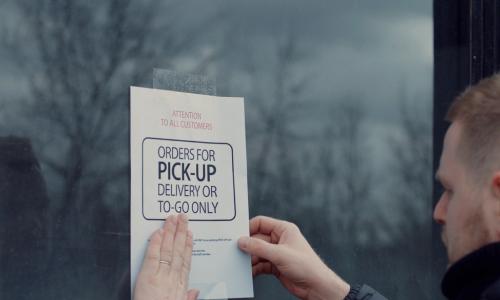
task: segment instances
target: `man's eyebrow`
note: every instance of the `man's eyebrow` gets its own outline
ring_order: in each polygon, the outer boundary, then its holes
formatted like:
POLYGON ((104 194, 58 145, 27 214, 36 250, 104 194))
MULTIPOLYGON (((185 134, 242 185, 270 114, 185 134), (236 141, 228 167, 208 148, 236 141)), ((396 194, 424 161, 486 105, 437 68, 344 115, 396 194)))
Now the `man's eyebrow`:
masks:
POLYGON ((435 176, 435 180, 439 182, 442 186, 447 187, 449 187, 448 181, 443 177, 442 173, 438 171, 439 172, 436 172, 435 176))

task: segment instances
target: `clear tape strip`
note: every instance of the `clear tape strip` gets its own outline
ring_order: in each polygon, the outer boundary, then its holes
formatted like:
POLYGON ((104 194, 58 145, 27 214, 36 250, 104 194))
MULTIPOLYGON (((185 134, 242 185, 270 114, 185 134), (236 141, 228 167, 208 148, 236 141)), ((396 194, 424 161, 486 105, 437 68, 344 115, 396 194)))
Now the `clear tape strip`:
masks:
POLYGON ((216 96, 216 86, 215 79, 203 75, 183 73, 170 70, 154 68, 153 71, 153 88, 158 89, 162 89, 174 91, 216 96))

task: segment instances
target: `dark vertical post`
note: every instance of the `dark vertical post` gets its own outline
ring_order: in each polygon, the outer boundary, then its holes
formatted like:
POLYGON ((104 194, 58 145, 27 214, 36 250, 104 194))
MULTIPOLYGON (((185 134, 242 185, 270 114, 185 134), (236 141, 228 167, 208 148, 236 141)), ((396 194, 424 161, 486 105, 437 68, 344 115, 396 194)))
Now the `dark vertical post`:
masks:
POLYGON ((497 62, 498 56, 498 46, 497 40, 495 36, 498 32, 497 26, 499 25, 497 19, 497 8, 499 6, 496 0, 485 0, 483 4, 483 13, 482 11, 483 19, 482 29, 483 55, 484 55, 483 62, 483 74, 488 75, 493 74, 498 68, 497 62))
POLYGON ((470 13, 469 14, 470 23, 469 30, 469 46, 471 50, 469 58, 470 64, 470 78, 469 82, 472 84, 480 80, 483 76, 485 56, 484 49, 484 34, 483 30, 484 20, 484 0, 478 1, 470 1, 469 6, 470 13))
POLYGON ((491 9, 494 10, 494 45, 495 65, 495 70, 500 70, 500 52, 499 54, 500 48, 500 27, 499 29, 500 23, 500 1, 491 0, 495 6, 491 9))
POLYGON ((482 77, 486 77, 500 70, 500 27, 500 1, 494 0, 483 0, 483 6, 482 35, 481 40, 483 44, 483 50, 484 56, 483 60, 484 64, 482 77))
MULTIPOLYGON (((443 139, 448 126, 444 119, 448 106, 461 90, 469 84, 471 64, 469 59, 471 51, 469 40, 470 40, 469 21, 468 15, 470 2, 466 0, 434 0, 434 86, 433 137, 433 177, 438 167, 443 143, 443 139)), ((433 222, 432 239, 432 264, 434 269, 432 273, 433 289, 439 295, 439 285, 447 263, 446 254, 440 238, 442 228, 433 222)), ((437 203, 441 194, 440 186, 434 183, 433 190, 433 205, 437 203)))

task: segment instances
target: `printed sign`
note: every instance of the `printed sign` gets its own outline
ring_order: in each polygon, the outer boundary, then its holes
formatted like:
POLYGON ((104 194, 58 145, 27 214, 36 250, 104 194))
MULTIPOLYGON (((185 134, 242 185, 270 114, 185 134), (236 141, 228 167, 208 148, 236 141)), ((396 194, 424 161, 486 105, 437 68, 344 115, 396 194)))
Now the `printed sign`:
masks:
POLYGON ((143 215, 146 220, 163 220, 165 215, 172 212, 189 214, 192 221, 232 221, 236 216, 236 201, 234 177, 233 148, 229 143, 220 143, 153 138, 148 138, 143 139, 142 148, 142 160, 143 164, 142 179, 143 192, 142 201, 143 215))
POLYGON ((130 93, 131 125, 131 289, 141 264, 150 234, 160 227, 168 215, 186 213, 190 221, 189 225, 194 237, 192 268, 190 275, 190 288, 200 289, 199 299, 252 298, 253 294, 252 274, 250 257, 237 248, 237 239, 249 234, 249 227, 244 108, 243 98, 210 96, 136 87, 131 87, 130 93))

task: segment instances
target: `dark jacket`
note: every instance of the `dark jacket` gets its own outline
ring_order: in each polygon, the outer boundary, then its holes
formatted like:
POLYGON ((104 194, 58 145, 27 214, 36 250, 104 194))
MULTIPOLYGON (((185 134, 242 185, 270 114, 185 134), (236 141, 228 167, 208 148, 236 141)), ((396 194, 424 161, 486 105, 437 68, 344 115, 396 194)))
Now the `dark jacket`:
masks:
POLYGON ((352 285, 349 293, 345 298, 344 300, 387 300, 387 298, 386 298, 373 289, 367 285, 352 285))
POLYGON ((444 295, 451 300, 487 300, 500 299, 500 242, 496 242, 483 247, 464 257, 450 267, 444 276, 441 287, 444 295))
MULTIPOLYGON (((500 242, 496 242, 485 246, 464 257, 450 267, 444 276, 441 287, 444 295, 450 300, 500 300, 500 242)), ((378 293, 367 285, 353 285, 348 295, 344 300, 386 300, 386 298, 378 293)))

